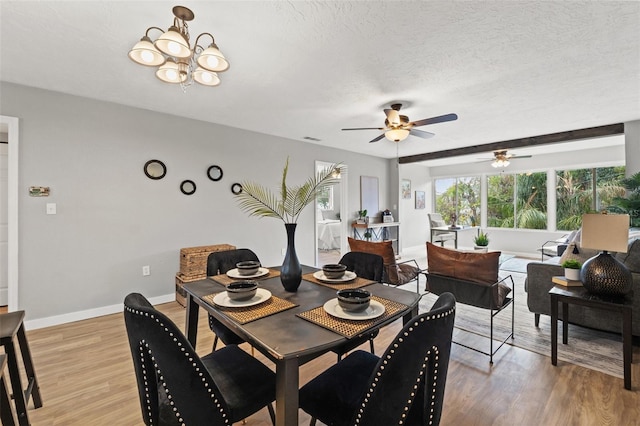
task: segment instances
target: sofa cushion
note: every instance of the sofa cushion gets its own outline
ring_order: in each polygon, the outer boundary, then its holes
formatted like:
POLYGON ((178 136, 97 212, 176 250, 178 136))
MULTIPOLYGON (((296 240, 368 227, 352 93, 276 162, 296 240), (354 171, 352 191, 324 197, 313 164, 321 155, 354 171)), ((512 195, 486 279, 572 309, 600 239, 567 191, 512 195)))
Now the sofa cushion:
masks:
POLYGON ((581 248, 579 242, 574 241, 569 244, 564 252, 560 258, 559 265, 562 265, 564 261, 571 259, 577 260, 583 264, 589 259, 599 254, 601 251, 593 249, 581 248))
POLYGON ((616 258, 620 261, 632 272, 636 273, 640 273, 640 239, 635 239, 630 241, 627 253, 617 253, 616 258))
POLYGON ((433 273, 479 283, 488 284, 492 284, 498 281, 499 259, 501 252, 498 251, 485 253, 479 253, 463 252, 442 247, 427 242, 427 262, 429 273, 433 273))

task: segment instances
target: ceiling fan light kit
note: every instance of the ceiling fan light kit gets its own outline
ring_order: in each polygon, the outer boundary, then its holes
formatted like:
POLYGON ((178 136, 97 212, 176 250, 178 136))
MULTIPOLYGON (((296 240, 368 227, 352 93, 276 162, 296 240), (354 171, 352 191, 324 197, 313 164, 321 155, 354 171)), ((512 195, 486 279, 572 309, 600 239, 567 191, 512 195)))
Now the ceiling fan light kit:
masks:
POLYGON ((426 131, 419 130, 414 128, 419 126, 457 120, 458 116, 452 113, 436 117, 415 121, 409 121, 408 116, 399 114, 402 104, 396 103, 391 105, 391 109, 384 109, 386 116, 385 122, 385 127, 353 128, 344 128, 341 130, 379 130, 385 132, 369 142, 371 143, 376 142, 386 137, 389 141, 398 142, 405 140, 410 134, 416 136, 427 139, 434 136, 434 134, 426 131))
POLYGON ((226 71, 229 67, 229 63, 219 49, 212 34, 208 33, 201 33, 196 39, 192 49, 189 41, 190 37, 187 22, 193 20, 195 16, 191 10, 182 6, 176 6, 172 9, 174 16, 174 23, 165 33, 160 27, 149 27, 139 42, 135 44, 128 54, 129 58, 140 65, 158 68, 155 76, 165 83, 179 84, 184 92, 194 81, 202 85, 212 87, 221 84, 217 73, 226 71), (202 36, 211 38, 211 42, 206 49, 198 43, 202 36), (149 36, 150 30, 157 30, 163 33, 153 42, 149 36))

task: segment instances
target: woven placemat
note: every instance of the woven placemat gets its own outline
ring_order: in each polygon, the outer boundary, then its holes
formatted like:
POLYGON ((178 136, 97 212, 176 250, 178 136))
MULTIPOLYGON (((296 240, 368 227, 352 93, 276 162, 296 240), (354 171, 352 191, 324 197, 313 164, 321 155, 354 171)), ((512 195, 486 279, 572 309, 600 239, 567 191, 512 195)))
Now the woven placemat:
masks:
POLYGON ((257 281, 266 279, 280 276, 280 271, 276 270, 269 269, 269 273, 263 276, 254 278, 232 278, 225 274, 221 274, 208 277, 216 282, 225 286, 233 282, 241 280, 255 280, 257 281))
POLYGON ((297 305, 287 300, 274 296, 272 296, 266 301, 257 305, 245 307, 236 307, 232 308, 222 307, 214 303, 213 298, 219 293, 214 293, 204 296, 202 299, 212 306, 214 306, 220 311, 224 312, 224 314, 240 324, 244 324, 296 307, 297 305))
POLYGON ((321 281, 314 277, 312 272, 308 274, 304 274, 302 278, 306 281, 310 282, 337 290, 348 289, 352 289, 364 287, 376 283, 376 281, 366 279, 358 277, 354 280, 349 282, 339 283, 329 283, 321 281))
POLYGON ((322 306, 297 314, 297 316, 349 338, 362 334, 368 329, 394 315, 398 312, 407 308, 406 305, 376 296, 372 296, 372 299, 381 303, 385 308, 384 314, 379 317, 369 320, 350 320, 334 317, 327 313, 322 306))

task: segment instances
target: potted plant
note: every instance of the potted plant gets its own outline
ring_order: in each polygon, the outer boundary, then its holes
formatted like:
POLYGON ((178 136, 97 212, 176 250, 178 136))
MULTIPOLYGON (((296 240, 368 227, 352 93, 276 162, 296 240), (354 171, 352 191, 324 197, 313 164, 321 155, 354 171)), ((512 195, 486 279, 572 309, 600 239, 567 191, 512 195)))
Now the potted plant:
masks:
POLYGON ((358 215, 357 223, 361 224, 365 224, 366 222, 367 210, 365 209, 357 211, 358 215))
POLYGON ((569 280, 580 281, 580 270, 582 266, 581 262, 575 259, 567 259, 561 264, 564 269, 565 277, 569 280))
POLYGON ((488 234, 482 231, 479 231, 477 236, 475 237, 474 238, 474 248, 477 250, 481 250, 486 252, 488 249, 489 240, 488 238, 488 234))
POLYGON ((287 234, 287 245, 286 254, 281 269, 280 279, 286 291, 296 292, 300 284, 302 275, 302 269, 295 250, 295 231, 298 219, 303 209, 315 200, 318 193, 327 187, 339 183, 338 172, 343 170, 340 164, 334 164, 320 171, 316 175, 311 177, 302 185, 290 186, 286 183, 289 161, 288 157, 283 170, 279 195, 262 185, 254 182, 242 182, 241 191, 236 196, 240 209, 252 216, 277 218, 284 222, 287 234))

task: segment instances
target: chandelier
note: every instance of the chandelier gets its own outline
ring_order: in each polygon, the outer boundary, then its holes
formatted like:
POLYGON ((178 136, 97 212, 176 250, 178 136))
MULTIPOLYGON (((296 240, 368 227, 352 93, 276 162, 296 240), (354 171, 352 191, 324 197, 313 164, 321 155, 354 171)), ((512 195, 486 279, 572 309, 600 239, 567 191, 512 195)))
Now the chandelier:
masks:
POLYGON ((178 84, 182 87, 183 91, 194 82, 207 86, 216 86, 221 83, 217 73, 226 71, 229 67, 229 63, 216 45, 213 35, 209 33, 201 33, 196 39, 192 49, 189 42, 190 37, 187 22, 193 20, 195 15, 191 10, 183 6, 175 6, 172 10, 175 17, 173 24, 166 32, 158 27, 149 27, 138 43, 129 51, 128 56, 135 62, 141 65, 157 68, 155 75, 161 80, 167 83, 178 84), (198 44, 201 37, 211 37, 211 42, 206 49, 198 44), (149 36, 150 30, 157 30, 163 33, 153 42, 149 36))

